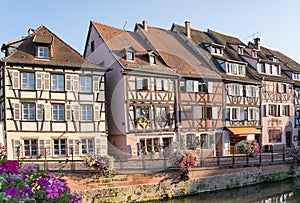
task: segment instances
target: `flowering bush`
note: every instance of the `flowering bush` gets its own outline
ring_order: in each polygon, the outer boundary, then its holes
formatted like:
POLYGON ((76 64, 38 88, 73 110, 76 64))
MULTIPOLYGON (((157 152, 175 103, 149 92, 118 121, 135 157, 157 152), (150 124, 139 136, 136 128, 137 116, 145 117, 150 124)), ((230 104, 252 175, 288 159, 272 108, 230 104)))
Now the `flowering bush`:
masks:
POLYGON ((246 141, 247 140, 243 140, 241 141, 236 145, 236 149, 238 153, 241 153, 246 154, 250 157, 255 157, 259 154, 260 150, 260 147, 256 140, 246 141))
POLYGON ((198 157, 200 156, 194 151, 186 151, 186 152, 180 155, 179 153, 179 158, 176 162, 175 164, 179 167, 181 172, 185 172, 188 173, 190 169, 191 168, 196 166, 199 161, 198 157))
POLYGON ((24 166, 26 167, 20 168, 18 161, 0 161, 0 199, 5 202, 32 202, 55 203, 77 203, 82 202, 81 196, 76 193, 70 193, 70 190, 67 186, 66 181, 59 176, 39 170, 37 164, 29 164, 24 166))
POLYGON ((6 149, 5 145, 2 145, 2 143, 0 143, 0 161, 7 159, 6 158, 6 149))
POLYGON ((87 154, 83 161, 86 167, 92 168, 97 171, 98 171, 100 176, 107 177, 108 177, 113 174, 114 171, 113 166, 113 162, 112 158, 107 156, 98 158, 97 157, 95 154, 90 153, 88 154, 87 154))

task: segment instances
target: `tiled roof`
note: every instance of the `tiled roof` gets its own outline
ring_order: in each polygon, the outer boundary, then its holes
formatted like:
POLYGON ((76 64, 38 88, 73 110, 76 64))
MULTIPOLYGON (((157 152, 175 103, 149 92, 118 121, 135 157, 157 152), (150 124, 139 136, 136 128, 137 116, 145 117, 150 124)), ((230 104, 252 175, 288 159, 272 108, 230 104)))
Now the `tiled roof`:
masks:
MULTIPOLYGON (((59 66, 63 67, 84 68, 91 68, 100 70, 104 71, 108 69, 103 67, 97 66, 87 60, 80 54, 78 52, 68 45, 57 36, 45 27, 45 26, 41 26, 30 35, 24 38, 22 38, 23 42, 10 54, 6 57, 0 60, 3 62, 18 64, 27 64, 45 66, 59 66), (47 59, 43 59, 37 58, 35 53, 36 47, 35 43, 51 44, 51 58, 47 59)), ((6 49, 6 47, 15 42, 19 42, 21 40, 13 41, 12 42, 3 44, 2 50, 6 49)))
MULTIPOLYGON (((201 58, 195 54, 193 52, 185 41, 177 34, 175 32, 163 29, 151 27, 148 27, 148 30, 144 32, 147 38, 161 56, 168 66, 175 70, 181 75, 185 77, 206 78, 220 79, 220 75, 216 71, 212 69, 208 62, 201 58)), ((142 29, 142 27, 139 28, 142 29)))
POLYGON ((122 65, 124 69, 133 70, 140 70, 144 72, 148 71, 149 73, 153 73, 153 71, 157 71, 160 73, 175 75, 177 75, 176 72, 169 68, 159 56, 157 56, 156 65, 150 65, 149 60, 149 55, 147 54, 153 53, 153 49, 147 42, 142 39, 138 33, 123 30, 99 23, 93 21, 92 23, 99 33, 102 36, 109 48, 115 56, 115 57, 122 65), (123 49, 131 49, 135 50, 134 56, 134 61, 127 61, 125 57, 126 57, 126 53, 123 49))

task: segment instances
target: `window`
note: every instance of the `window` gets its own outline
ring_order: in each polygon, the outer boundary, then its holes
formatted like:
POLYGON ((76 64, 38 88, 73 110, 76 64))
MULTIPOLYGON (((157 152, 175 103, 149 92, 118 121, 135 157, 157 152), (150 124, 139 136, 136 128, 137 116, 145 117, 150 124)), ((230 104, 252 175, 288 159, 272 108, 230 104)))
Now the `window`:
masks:
POLYGON ((287 93, 287 85, 285 84, 281 84, 281 93, 287 93))
POLYGON ((248 120, 255 120, 256 119, 256 115, 255 117, 256 114, 256 111, 255 110, 257 109, 249 108, 248 111, 248 120))
POLYGON ((92 77, 88 76, 80 76, 80 92, 90 92, 88 93, 92 92, 92 77))
POLYGON ((282 115, 285 116, 290 116, 290 106, 288 105, 284 105, 282 109, 282 115))
POLYGON ((21 72, 22 82, 22 89, 27 90, 34 90, 35 88, 35 74, 33 73, 29 73, 23 72, 22 74, 21 72))
POLYGON ((244 51, 243 47, 238 47, 238 54, 243 55, 243 49, 244 51))
POLYGON ((67 144, 67 140, 65 139, 56 139, 58 140, 54 140, 54 154, 58 156, 66 155, 67 144))
POLYGON ((150 64, 156 64, 156 57, 151 55, 150 54, 149 59, 150 64))
POLYGON ((34 140, 24 140, 24 144, 25 154, 26 157, 36 157, 38 154, 38 140, 36 139, 32 139, 34 140))
POLYGON ((212 107, 206 107, 206 118, 207 120, 211 120, 212 118, 212 107))
POLYGON ((298 73, 293 73, 292 75, 294 80, 300 80, 300 74, 298 73))
POLYGON ((53 104, 52 107, 52 120, 55 121, 64 121, 65 119, 65 109, 63 104, 53 104))
POLYGON ((134 59, 134 52, 130 51, 127 51, 126 55, 126 59, 129 60, 133 61, 134 59))
POLYGON ((179 86, 181 87, 179 87, 180 91, 181 92, 185 92, 185 81, 180 81, 180 82, 179 86))
POLYGON ((193 92, 194 81, 192 80, 187 80, 186 83, 186 92, 193 92))
POLYGON ((135 113, 136 119, 140 118, 141 117, 145 117, 143 118, 149 119, 149 107, 142 107, 138 106, 136 107, 135 108, 135 113))
POLYGON ((279 65, 272 65, 271 68, 272 66, 272 70, 271 74, 276 75, 280 75, 280 69, 279 65))
POLYGON ((240 64, 230 63, 227 62, 226 65, 227 63, 227 71, 226 69, 227 73, 229 73, 235 75, 241 75, 241 76, 245 75, 245 65, 240 64))
POLYGON ((155 90, 160 91, 167 91, 169 89, 168 86, 168 80, 166 79, 155 79, 155 90))
POLYGON ((247 86, 247 89, 246 96, 251 97, 255 97, 256 95, 256 87, 252 86, 247 86))
POLYGON ((204 93, 208 92, 207 91, 207 87, 206 83, 203 83, 199 82, 199 92, 204 93))
POLYGON ((94 139, 83 139, 81 140, 82 144, 82 153, 85 154, 89 153, 93 153, 95 152, 94 145, 94 139))
POLYGON ((147 78, 136 78, 136 90, 148 90, 149 88, 149 82, 147 78))
POLYGON ((193 118, 196 119, 203 119, 203 106, 194 106, 193 109, 193 118))
POLYGON ((274 105, 269 105, 269 115, 272 116, 276 116, 276 107, 278 106, 274 105))
POLYGON ((36 112, 35 107, 36 105, 33 103, 24 103, 22 104, 23 116, 23 120, 35 120, 35 119, 36 115, 35 117, 36 112))
POLYGON ((48 47, 40 46, 38 48, 38 57, 41 58, 49 58, 49 48, 48 47))
POLYGON ((189 150, 194 150, 196 147, 196 135, 194 134, 186 134, 186 148, 189 150))
POLYGON ((167 120, 167 108, 165 107, 155 107, 155 117, 156 121, 162 122, 166 122, 167 120))
POLYGON ((240 96, 240 88, 241 88, 239 84, 233 84, 229 85, 229 95, 236 96, 240 96))
POLYGON ((91 41, 91 54, 95 49, 95 45, 94 41, 91 41))
MULTIPOLYGON (((295 113, 295 127, 299 127, 300 125, 300 108, 296 108, 295 113)), ((300 139, 299 140, 300 142, 300 139)))
POLYGON ((263 63, 257 63, 257 69, 259 73, 266 73, 265 66, 263 63))
POLYGON ((201 134, 199 137, 200 140, 198 141, 201 148, 204 149, 208 149, 209 147, 209 142, 208 138, 209 138, 208 134, 201 134))
POLYGON ((93 119, 93 106, 91 105, 81 105, 81 120, 84 121, 92 121, 93 119))
POLYGON ((220 47, 211 46, 211 53, 214 54, 222 55, 223 53, 223 49, 220 47))
POLYGON ((231 120, 239 120, 239 110, 241 109, 237 108, 232 108, 231 115, 231 120))
POLYGON ((64 75, 51 74, 53 75, 51 75, 52 83, 52 88, 51 86, 52 91, 64 91, 64 87, 65 83, 64 79, 64 75))
POLYGON ((253 58, 257 58, 257 51, 252 50, 254 51, 252 51, 252 56, 253 58))

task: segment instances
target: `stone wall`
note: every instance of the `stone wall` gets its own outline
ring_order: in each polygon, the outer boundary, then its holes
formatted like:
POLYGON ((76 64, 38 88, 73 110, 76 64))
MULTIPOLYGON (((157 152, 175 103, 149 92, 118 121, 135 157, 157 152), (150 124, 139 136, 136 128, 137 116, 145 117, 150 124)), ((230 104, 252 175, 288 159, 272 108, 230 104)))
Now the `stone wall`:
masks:
MULTIPOLYGON (((86 174, 66 175, 66 178, 71 190, 76 191, 83 196, 83 203, 100 202, 128 202, 133 201, 138 202, 172 197, 198 193, 244 186, 260 183, 265 181, 265 176, 275 174, 289 172, 294 165, 292 164, 273 164, 273 165, 226 168, 201 168, 193 169, 189 175, 190 179, 187 181, 181 181, 179 172, 175 170, 170 170, 166 172, 160 172, 153 174, 132 174, 125 175, 119 174, 112 178, 96 178, 86 174)), ((296 170, 300 171, 300 168, 297 166, 296 170)))

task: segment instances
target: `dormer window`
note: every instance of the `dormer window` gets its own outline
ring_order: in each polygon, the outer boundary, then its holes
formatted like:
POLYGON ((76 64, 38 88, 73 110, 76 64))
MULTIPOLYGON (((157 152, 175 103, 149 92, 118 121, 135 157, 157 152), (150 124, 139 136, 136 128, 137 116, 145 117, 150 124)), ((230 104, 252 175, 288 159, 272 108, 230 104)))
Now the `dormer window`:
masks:
POLYGON ((238 53, 239 55, 243 55, 244 49, 243 47, 238 47, 238 53))
POLYGON ((211 47, 211 52, 212 54, 223 55, 223 48, 222 47, 212 46, 211 47))
POLYGON ((252 51, 252 56, 253 58, 257 58, 257 51, 253 50, 252 51))
POLYGON ((156 64, 156 57, 152 55, 149 55, 149 60, 150 64, 156 64))
POLYGON ((226 73, 234 75, 243 76, 245 75, 245 65, 242 64, 232 63, 227 62, 226 71, 226 73))
POLYGON ((127 51, 126 56, 126 60, 134 61, 134 52, 130 51, 127 51))
POLYGON ((257 63, 257 69, 259 73, 266 73, 265 67, 264 63, 257 63))
POLYGON ((270 60, 271 58, 272 62, 276 62, 274 63, 278 62, 278 58, 274 56, 270 56, 270 60))
POLYGON ((292 75, 294 80, 300 80, 300 73, 293 73, 292 75))
POLYGON ((49 58, 49 47, 42 46, 38 46, 38 56, 37 54, 38 58, 49 58))

